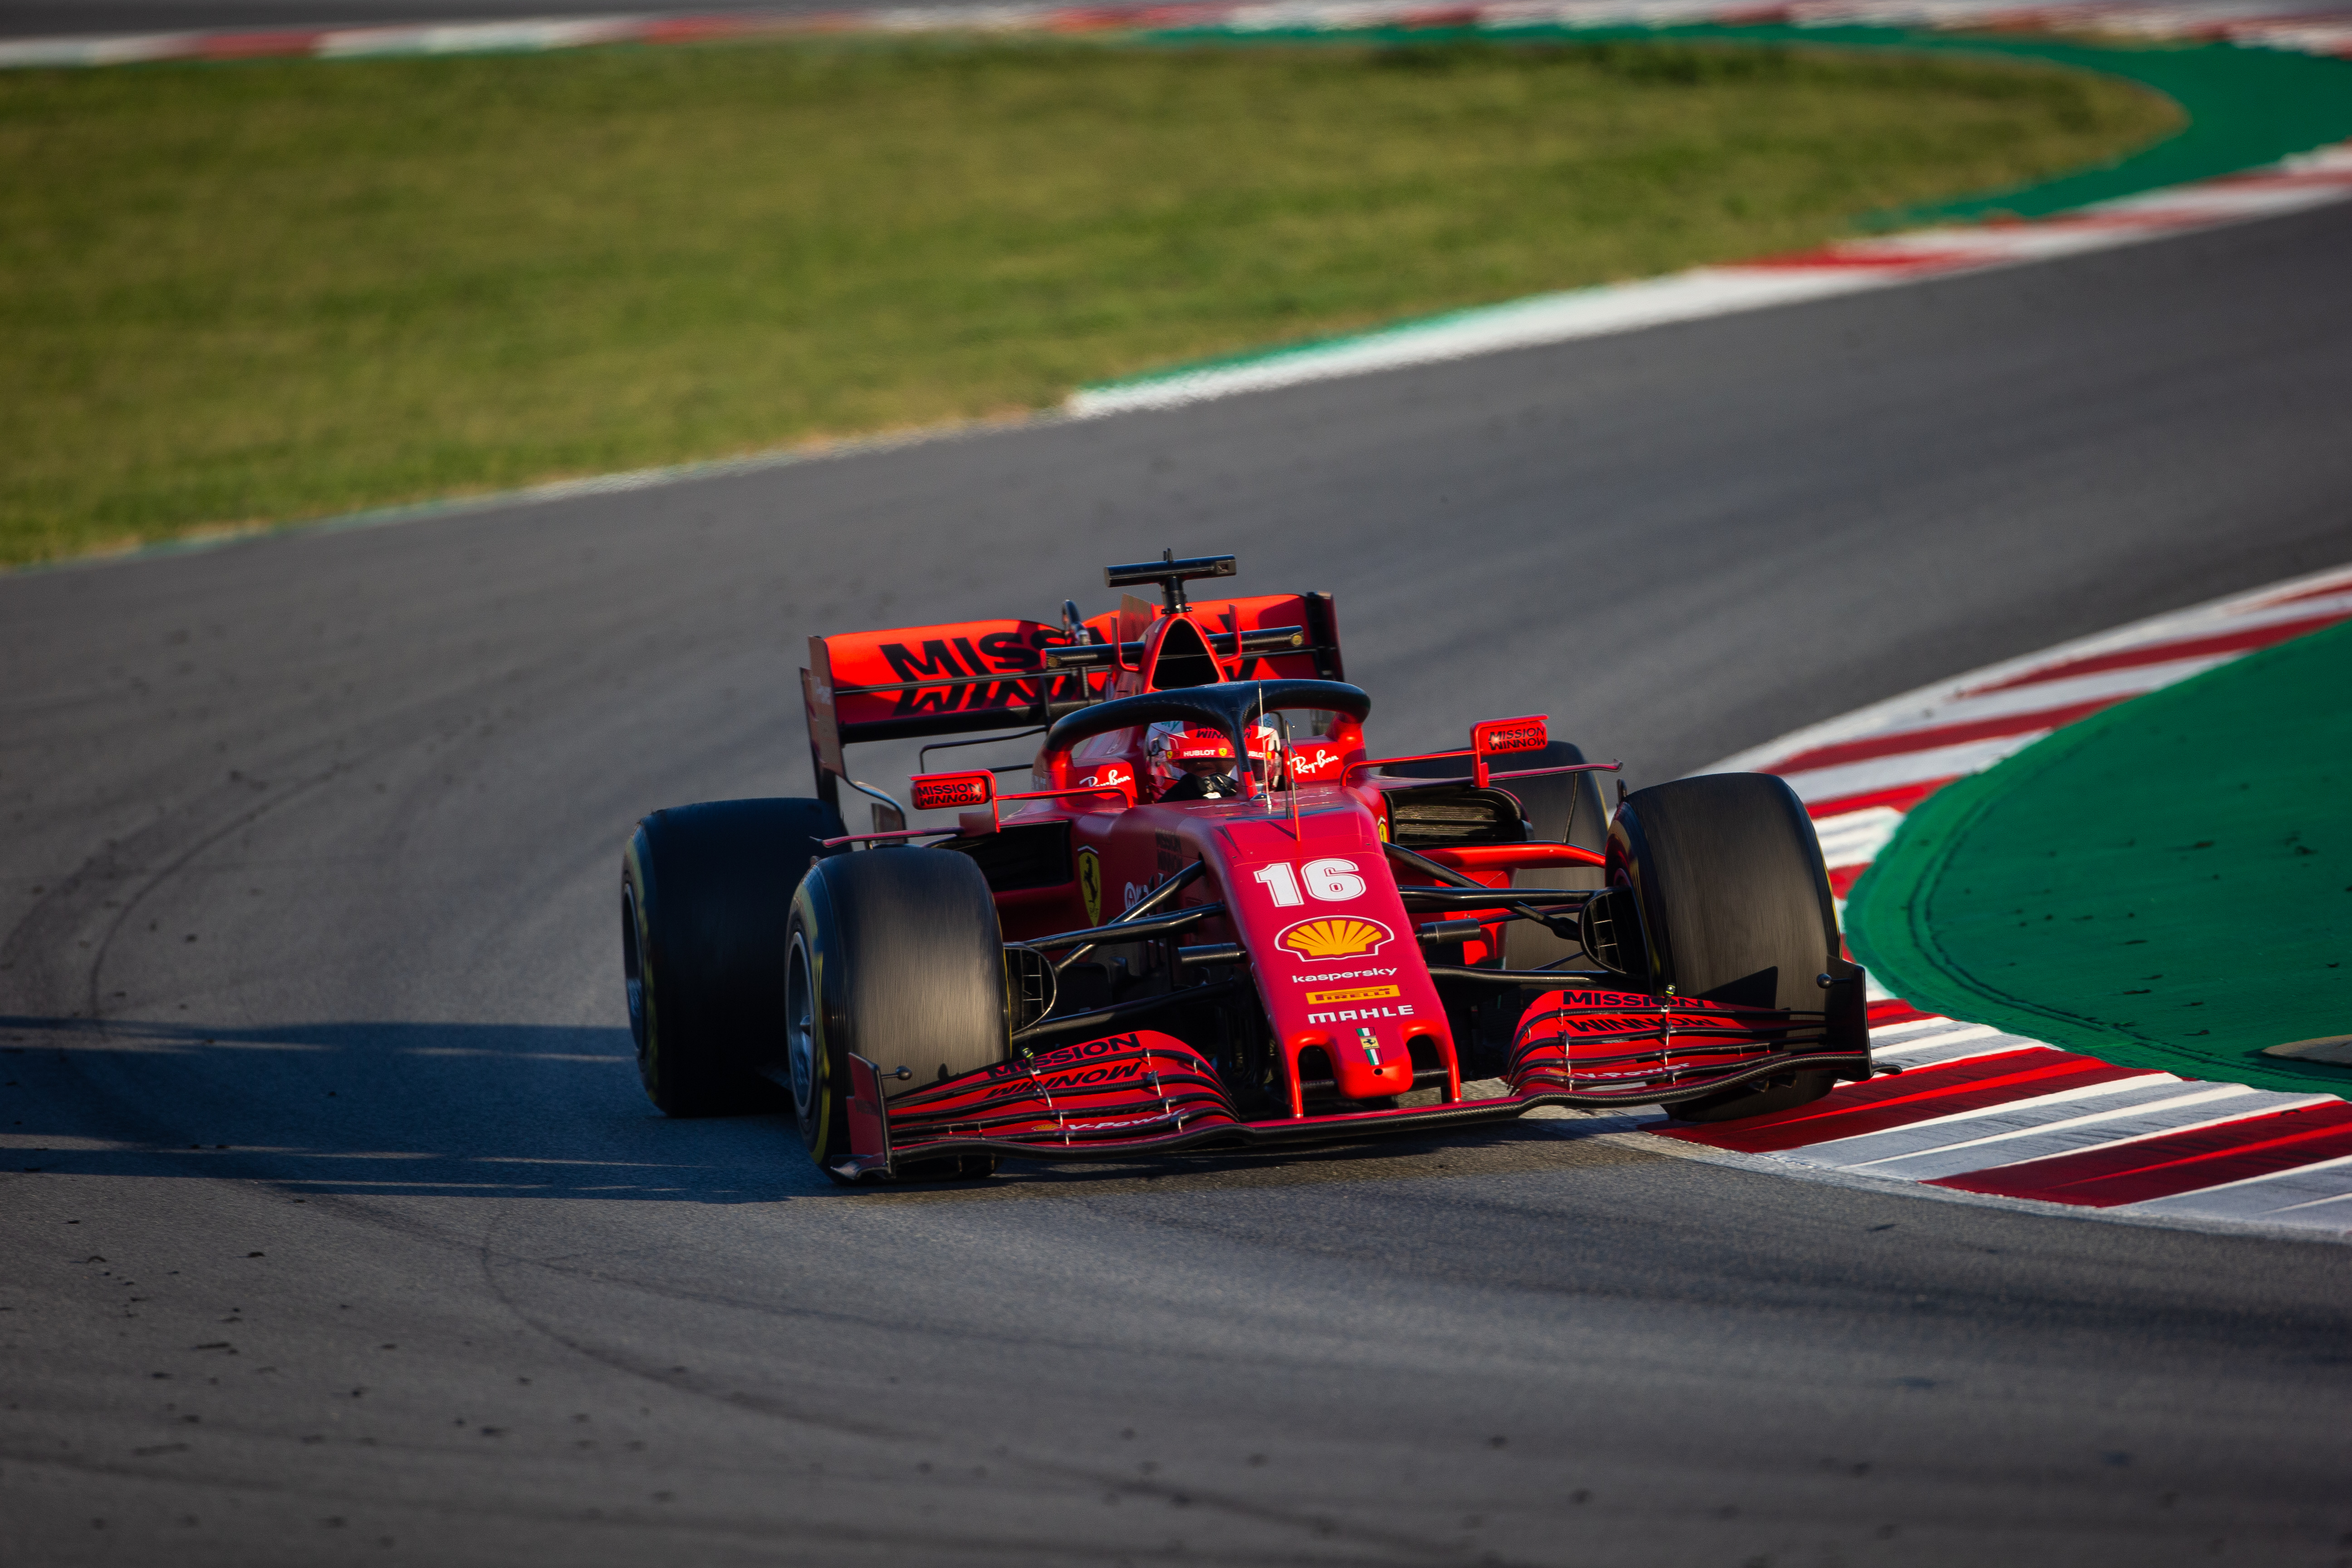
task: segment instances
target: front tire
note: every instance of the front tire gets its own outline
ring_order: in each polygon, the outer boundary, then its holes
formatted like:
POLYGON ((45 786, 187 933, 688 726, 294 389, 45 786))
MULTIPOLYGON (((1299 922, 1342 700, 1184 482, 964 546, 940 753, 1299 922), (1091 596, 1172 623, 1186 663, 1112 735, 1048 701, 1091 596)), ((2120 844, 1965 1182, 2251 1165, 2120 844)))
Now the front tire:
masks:
MULTIPOLYGON (((1609 839, 1610 880, 1630 886, 1639 915, 1651 993, 1754 1007, 1828 1012, 1832 1046, 1848 1047, 1857 1031, 1864 1043, 1859 971, 1842 958, 1833 903, 1816 836, 1801 803, 1783 781, 1767 773, 1728 773, 1680 780, 1633 793, 1621 805, 1609 839), (1836 982, 1825 991, 1817 978, 1826 973, 1836 982)), ((1808 1069, 1668 1108, 1677 1120, 1720 1121, 1793 1108, 1825 1095, 1837 1075, 1827 1069, 1808 1069)))
MULTIPOLYGON (((783 950, 783 1053, 768 1072, 790 1086, 803 1140, 814 1162, 829 1174, 851 1156, 845 1110, 851 1053, 866 1058, 881 1071, 886 1094, 923 1087, 1004 1061, 1010 1055, 1004 949, 995 904, 981 868, 966 855, 932 848, 895 847, 867 850, 818 863, 794 894, 783 950)), ((994 1162, 982 1159, 953 1171, 908 1170, 901 1175, 984 1174, 994 1162)))
POLYGON ((826 854, 819 840, 845 832, 836 810, 814 799, 774 798, 707 803, 656 812, 640 822, 625 853, 622 885, 623 962, 631 1031, 644 1088, 656 1105, 672 1116, 729 1114, 768 1108, 772 1097, 756 1069, 783 1034, 783 997, 780 962, 793 891, 814 857, 826 854))

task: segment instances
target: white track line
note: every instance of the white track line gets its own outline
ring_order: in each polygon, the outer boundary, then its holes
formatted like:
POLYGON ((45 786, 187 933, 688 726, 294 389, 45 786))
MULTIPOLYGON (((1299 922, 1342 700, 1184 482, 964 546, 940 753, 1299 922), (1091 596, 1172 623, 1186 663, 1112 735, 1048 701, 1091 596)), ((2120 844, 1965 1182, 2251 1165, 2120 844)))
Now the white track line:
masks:
POLYGON ((2167 237, 2352 198, 2352 148, 2330 148, 2254 173, 2102 203, 2042 222, 1968 228, 1939 228, 1832 246, 1811 256, 1781 262, 1703 268, 1662 278, 1538 296, 1251 358, 1078 391, 1065 405, 1077 418, 1169 407, 1326 380, 1418 366, 1836 297, 2147 242, 2167 237))
MULTIPOLYGON (((2352 614, 2352 566, 2342 566, 2163 615, 1971 670, 1807 727, 1720 760, 1701 773, 1770 771, 1779 759, 1898 729, 1927 728, 1947 721, 1943 715, 1954 704, 1984 690, 2029 679, 2036 674, 2094 658, 2293 622, 2311 616, 2352 614)), ((2151 681, 2142 690, 2158 689, 2162 665, 2150 665, 2151 681)))
POLYGON ((2130 1212, 2146 1215, 2192 1215, 2208 1219, 2235 1219, 2301 1226, 2333 1231, 2352 1231, 2352 1155, 2341 1157, 2173 1196, 2124 1206, 2130 1212))

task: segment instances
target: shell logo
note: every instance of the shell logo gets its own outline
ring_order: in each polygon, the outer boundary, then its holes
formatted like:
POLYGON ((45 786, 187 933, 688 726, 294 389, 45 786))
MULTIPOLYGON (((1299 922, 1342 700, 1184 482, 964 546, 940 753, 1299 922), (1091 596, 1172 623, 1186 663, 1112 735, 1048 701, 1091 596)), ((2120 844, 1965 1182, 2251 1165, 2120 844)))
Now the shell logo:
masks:
POLYGON ((1311 961, 1353 958, 1370 954, 1392 939, 1392 931, 1381 922, 1359 917, 1326 917, 1296 923, 1278 935, 1276 945, 1311 961))

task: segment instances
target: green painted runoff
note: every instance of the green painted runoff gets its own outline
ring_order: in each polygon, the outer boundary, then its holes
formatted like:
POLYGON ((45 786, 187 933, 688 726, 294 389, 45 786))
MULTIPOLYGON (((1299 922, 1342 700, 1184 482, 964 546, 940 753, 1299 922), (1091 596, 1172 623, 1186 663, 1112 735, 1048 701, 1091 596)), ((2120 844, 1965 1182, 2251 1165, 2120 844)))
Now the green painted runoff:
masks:
POLYGON ((2259 652, 2069 726, 1983 773, 1948 786, 1919 806, 1854 890, 1847 910, 1850 945, 1884 984, 1920 1006, 2012 1030, 2119 1063, 2287 1091, 2352 1093, 2352 1069, 2261 1055, 2270 1046, 2352 1032, 2352 622, 2259 652))

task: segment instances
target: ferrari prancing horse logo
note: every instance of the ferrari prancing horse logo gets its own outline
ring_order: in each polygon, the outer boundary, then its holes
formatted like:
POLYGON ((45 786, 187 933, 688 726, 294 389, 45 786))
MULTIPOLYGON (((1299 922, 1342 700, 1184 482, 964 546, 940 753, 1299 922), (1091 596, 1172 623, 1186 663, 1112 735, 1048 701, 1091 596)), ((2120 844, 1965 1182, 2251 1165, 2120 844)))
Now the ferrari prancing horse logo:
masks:
POLYGON ((1077 879, 1088 926, 1097 926, 1102 923, 1101 912, 1102 877, 1098 851, 1089 847, 1082 847, 1077 852, 1077 879))

